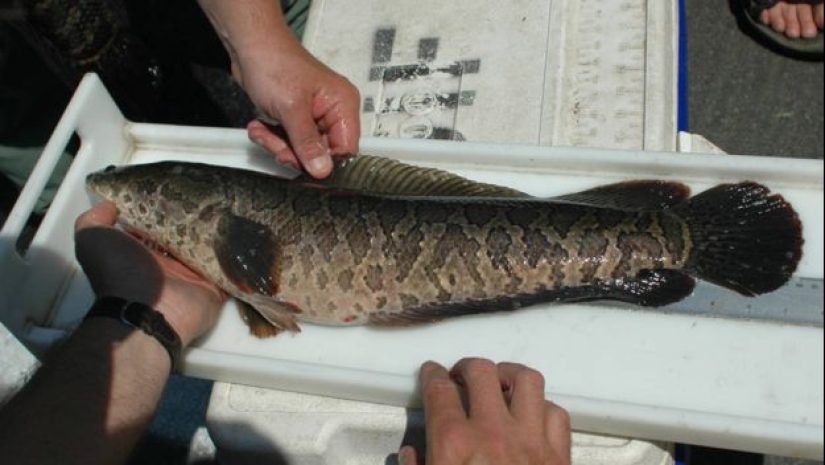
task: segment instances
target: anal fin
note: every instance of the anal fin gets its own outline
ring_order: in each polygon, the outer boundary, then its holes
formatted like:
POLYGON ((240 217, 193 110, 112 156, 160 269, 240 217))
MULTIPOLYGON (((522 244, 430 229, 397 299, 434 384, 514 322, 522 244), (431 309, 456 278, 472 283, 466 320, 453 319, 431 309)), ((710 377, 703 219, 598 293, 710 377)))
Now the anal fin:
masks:
POLYGON ((619 301, 647 307, 661 307, 681 301, 692 294, 696 285, 695 279, 679 271, 671 270, 644 270, 635 278, 625 280, 605 287, 609 296, 604 299, 619 301))

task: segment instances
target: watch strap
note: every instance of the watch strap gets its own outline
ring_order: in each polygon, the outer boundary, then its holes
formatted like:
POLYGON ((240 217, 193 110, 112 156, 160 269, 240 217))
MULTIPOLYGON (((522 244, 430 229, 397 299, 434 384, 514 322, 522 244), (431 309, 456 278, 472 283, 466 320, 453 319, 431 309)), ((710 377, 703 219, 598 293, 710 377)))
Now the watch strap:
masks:
POLYGON ((175 372, 181 356, 182 346, 180 338, 162 314, 146 304, 117 297, 105 296, 97 299, 86 316, 85 320, 101 317, 116 319, 131 327, 141 330, 148 335, 154 337, 165 349, 169 354, 171 361, 171 370, 175 372))

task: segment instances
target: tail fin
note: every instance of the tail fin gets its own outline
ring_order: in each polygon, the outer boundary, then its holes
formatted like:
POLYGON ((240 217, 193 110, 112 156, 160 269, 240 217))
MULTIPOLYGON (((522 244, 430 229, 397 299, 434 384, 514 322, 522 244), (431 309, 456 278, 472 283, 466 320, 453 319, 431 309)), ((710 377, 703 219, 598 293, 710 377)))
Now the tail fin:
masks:
POLYGON ((721 185, 697 196, 672 210, 685 219, 690 227, 693 246, 687 270, 701 279, 733 290, 747 296, 754 296, 776 290, 787 282, 796 270, 802 255, 802 225, 797 213, 780 195, 770 195, 769 188, 753 182, 721 185))

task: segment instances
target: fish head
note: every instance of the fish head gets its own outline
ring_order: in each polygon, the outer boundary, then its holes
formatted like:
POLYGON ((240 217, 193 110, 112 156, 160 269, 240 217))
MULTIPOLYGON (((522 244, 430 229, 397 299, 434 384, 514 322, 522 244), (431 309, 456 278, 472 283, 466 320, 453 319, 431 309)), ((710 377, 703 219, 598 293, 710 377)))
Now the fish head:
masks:
POLYGON ((119 210, 119 222, 139 231, 169 227, 191 221, 198 216, 204 208, 212 208, 225 204, 230 196, 222 187, 224 183, 219 171, 204 165, 187 164, 172 162, 165 162, 141 165, 110 166, 100 171, 89 174, 86 179, 87 190, 95 200, 113 202, 119 210))
POLYGON ((126 167, 111 165, 104 169, 87 175, 86 180, 86 184, 87 190, 91 195, 95 201, 109 201, 118 204, 126 192, 130 183, 123 174, 126 167))

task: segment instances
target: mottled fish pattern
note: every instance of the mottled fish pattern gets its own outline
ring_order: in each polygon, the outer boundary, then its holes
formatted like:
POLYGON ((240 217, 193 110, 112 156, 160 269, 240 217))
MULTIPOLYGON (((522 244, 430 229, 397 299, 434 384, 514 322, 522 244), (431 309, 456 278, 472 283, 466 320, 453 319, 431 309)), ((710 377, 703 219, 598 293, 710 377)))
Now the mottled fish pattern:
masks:
POLYGON ((512 310, 535 303, 616 300, 644 306, 660 306, 681 300, 692 292, 697 277, 750 296, 776 290, 791 277, 800 259, 803 239, 799 218, 789 204, 763 186, 749 182, 722 185, 692 198, 686 185, 671 182, 633 181, 550 199, 531 198, 515 190, 472 182, 445 172, 413 167, 378 157, 360 156, 326 181, 284 180, 261 173, 207 165, 170 162, 108 169, 88 177, 89 189, 118 205, 124 227, 152 239, 184 263, 257 311, 245 313, 255 335, 263 337, 285 330, 299 331, 298 321, 330 325, 409 325, 469 314, 512 310))

